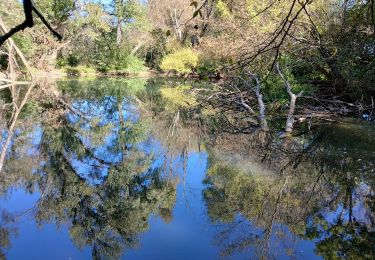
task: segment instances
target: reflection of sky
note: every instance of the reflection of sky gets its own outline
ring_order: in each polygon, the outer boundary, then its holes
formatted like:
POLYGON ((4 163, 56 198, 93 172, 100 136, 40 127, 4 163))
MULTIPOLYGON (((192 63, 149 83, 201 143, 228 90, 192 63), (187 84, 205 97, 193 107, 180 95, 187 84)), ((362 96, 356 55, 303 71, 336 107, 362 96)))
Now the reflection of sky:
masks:
POLYGON ((42 142, 43 134, 43 129, 41 125, 35 125, 32 132, 28 133, 28 138, 30 138, 30 143, 31 147, 29 148, 27 152, 28 156, 37 156, 35 155, 39 154, 39 149, 42 142))
MULTIPOLYGON (((3 147, 5 144, 6 140, 8 136, 8 131, 3 129, 1 129, 0 132, 1 139, 0 142, 0 149, 3 149, 3 147)), ((9 154, 9 151, 14 144, 14 140, 22 133, 22 130, 20 129, 15 129, 13 136, 11 140, 7 149, 9 154)))
MULTIPOLYGON (((39 146, 41 143, 42 138, 43 134, 43 130, 41 126, 39 125, 34 125, 31 131, 27 132, 26 135, 26 143, 24 147, 27 150, 25 151, 28 156, 33 157, 37 156, 39 152, 39 146)), ((9 157, 11 153, 14 158, 18 157, 17 151, 15 151, 11 148, 13 148, 15 144, 15 140, 19 137, 24 134, 24 130, 20 128, 16 128, 14 132, 13 136, 7 148, 7 157, 9 157)), ((3 129, 0 129, 0 151, 2 150, 8 136, 8 131, 3 129)))
MULTIPOLYGON (((88 132, 92 130, 91 128, 93 123, 100 127, 111 125, 112 127, 109 133, 103 140, 99 140, 99 144, 94 143, 88 136, 78 135, 78 137, 86 147, 92 150, 94 157, 87 156, 83 159, 74 154, 71 155, 69 159, 74 169, 81 177, 86 179, 89 183, 98 184, 107 176, 110 166, 120 163, 123 155, 123 152, 115 148, 119 146, 119 133, 120 127, 119 112, 117 106, 117 101, 116 97, 106 96, 99 100, 77 100, 72 103, 72 107, 84 115, 85 119, 76 114, 72 113, 67 113, 67 119, 70 124, 77 126, 83 132, 88 132), (103 160, 106 164, 101 163, 103 160)), ((124 121, 136 123, 139 119, 139 115, 135 112, 137 108, 124 98, 121 105, 122 109, 121 114, 124 121)))

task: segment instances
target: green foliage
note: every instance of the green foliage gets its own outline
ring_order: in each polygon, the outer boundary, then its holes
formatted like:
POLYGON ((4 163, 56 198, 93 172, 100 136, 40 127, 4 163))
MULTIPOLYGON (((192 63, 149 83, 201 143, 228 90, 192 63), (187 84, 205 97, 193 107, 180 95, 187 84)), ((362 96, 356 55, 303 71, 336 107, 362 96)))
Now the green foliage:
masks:
POLYGON ((77 21, 76 26, 80 27, 84 26, 88 26, 92 29, 88 31, 90 35, 86 35, 91 38, 98 39, 99 36, 100 38, 100 33, 107 33, 111 30, 109 25, 106 20, 108 16, 105 12, 102 6, 97 4, 91 3, 89 3, 85 5, 85 11, 87 12, 87 16, 79 17, 77 21))
POLYGON ((51 22, 61 23, 66 21, 68 19, 75 7, 75 1, 73 0, 36 0, 35 2, 36 4, 48 19, 51 22))
POLYGON ((147 69, 144 64, 144 62, 137 57, 133 55, 129 55, 128 57, 127 55, 127 63, 125 71, 132 73, 141 72, 143 72, 147 70, 147 69))
MULTIPOLYGON (((290 98, 286 90, 285 84, 283 80, 281 79, 279 75, 271 75, 264 84, 262 91, 264 97, 267 102, 277 102, 281 104, 285 104, 289 103, 290 98)), ((313 90, 312 86, 307 84, 302 84, 295 79, 293 75, 289 73, 285 73, 286 76, 289 82, 292 87, 292 92, 296 94, 303 92, 305 96, 311 94, 313 90)))
POLYGON ((151 46, 148 48, 146 56, 146 61, 147 65, 151 68, 158 69, 160 69, 160 65, 164 56, 165 56, 167 52, 166 41, 167 43, 166 35, 163 31, 163 30, 159 28, 160 29, 155 29, 151 32, 152 42, 151 46))
MULTIPOLYGON (((289 83, 292 89, 291 89, 294 94, 298 94, 302 92, 304 96, 305 95, 311 95, 315 90, 312 85, 304 83, 306 80, 306 74, 302 73, 305 68, 300 64, 292 57, 288 55, 282 55, 279 60, 280 68, 285 78, 289 83)), ((264 72, 268 76, 263 85, 262 92, 264 99, 267 103, 273 103, 274 108, 279 106, 289 104, 290 98, 288 92, 287 94, 285 83, 278 73, 273 72, 268 75, 268 71, 264 72)), ((315 76, 317 77, 320 75, 316 74, 315 76)), ((312 74, 308 75, 312 77, 312 74)))
POLYGON ((230 17, 231 14, 226 3, 222 0, 218 0, 216 4, 216 7, 219 13, 222 17, 226 18, 230 17))
POLYGON ((197 73, 201 76, 212 76, 219 71, 219 65, 217 61, 213 58, 204 56, 203 58, 201 55, 196 71, 197 69, 197 73))
POLYGON ((133 73, 146 71, 146 67, 144 66, 144 62, 139 59, 135 56, 131 54, 128 49, 120 46, 113 45, 112 48, 105 52, 99 54, 96 60, 96 66, 98 70, 103 72, 120 71, 133 73))
POLYGON ((57 59, 57 63, 58 67, 65 67, 67 66, 72 67, 76 67, 78 66, 80 61, 79 60, 77 56, 78 55, 72 54, 68 54, 67 57, 61 57, 57 59))
POLYGON ((17 35, 13 37, 14 40, 17 45, 20 49, 25 55, 28 55, 32 54, 35 49, 32 36, 27 34, 23 34, 25 35, 17 35))
POLYGON ((162 70, 167 71, 174 71, 180 73, 189 73, 191 72, 197 67, 199 58, 198 59, 198 54, 197 54, 192 50, 188 48, 184 48, 176 51, 164 57, 160 66, 162 70))
POLYGON ((124 12, 123 14, 125 19, 127 20, 127 28, 140 30, 141 31, 147 31, 151 30, 152 26, 149 20, 148 21, 147 11, 147 7, 144 5, 136 1, 126 1, 123 8, 124 12))

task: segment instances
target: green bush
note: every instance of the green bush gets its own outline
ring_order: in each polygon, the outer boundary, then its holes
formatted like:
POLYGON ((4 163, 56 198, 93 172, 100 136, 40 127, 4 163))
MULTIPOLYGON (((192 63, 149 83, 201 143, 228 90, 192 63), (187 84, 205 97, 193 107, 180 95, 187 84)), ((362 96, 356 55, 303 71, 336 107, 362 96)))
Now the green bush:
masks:
POLYGON ((199 76, 203 77, 214 76, 219 70, 220 72, 219 63, 219 62, 213 58, 202 56, 204 57, 200 57, 199 62, 199 63, 196 70, 199 76))
POLYGON ((78 57, 77 56, 73 54, 70 54, 66 57, 61 57, 57 59, 57 63, 56 63, 58 67, 62 68, 63 67, 76 67, 78 66, 80 62, 78 57))
POLYGON ((71 54, 67 57, 67 62, 68 66, 75 67, 79 65, 79 60, 75 55, 71 54))
POLYGON ((127 60, 126 69, 124 69, 128 72, 133 73, 146 71, 147 69, 144 64, 144 62, 135 56, 134 55, 130 55, 126 58, 127 60))
POLYGON ((191 72, 197 67, 199 58, 197 54, 190 49, 189 48, 185 48, 176 51, 164 57, 160 66, 162 70, 167 71, 174 71, 180 73, 189 73, 191 72))
POLYGON ((120 71, 134 73, 138 72, 147 71, 143 61, 139 59, 134 55, 130 54, 128 50, 120 48, 115 48, 109 52, 102 55, 98 60, 96 66, 99 71, 103 72, 120 71))

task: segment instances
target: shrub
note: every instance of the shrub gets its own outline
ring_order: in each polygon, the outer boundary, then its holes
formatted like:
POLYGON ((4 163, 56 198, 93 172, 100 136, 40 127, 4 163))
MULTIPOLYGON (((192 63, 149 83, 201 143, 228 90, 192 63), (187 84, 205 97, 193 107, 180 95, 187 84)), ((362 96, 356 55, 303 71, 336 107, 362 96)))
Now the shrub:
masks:
POLYGON ((144 66, 144 62, 128 52, 127 50, 123 49, 114 50, 110 53, 98 60, 97 65, 98 70, 102 72, 121 71, 132 73, 141 72, 145 71, 146 67, 144 66))
POLYGON ((73 54, 70 54, 66 57, 61 57, 57 59, 57 66, 61 68, 62 67, 76 67, 78 66, 80 62, 78 57, 77 56, 73 54))
POLYGON ((164 57, 160 66, 162 70, 167 71, 174 71, 180 73, 190 73, 198 64, 198 55, 188 48, 184 48, 176 51, 164 57))
POLYGON ((130 55, 126 58, 127 60, 126 69, 124 69, 128 72, 133 73, 146 71, 148 69, 144 66, 144 62, 135 56, 134 55, 130 55))
POLYGON ((215 76, 218 71, 220 71, 219 64, 219 62, 213 58, 211 58, 207 57, 203 55, 200 57, 199 64, 196 70, 199 76, 203 77, 214 76, 215 76))

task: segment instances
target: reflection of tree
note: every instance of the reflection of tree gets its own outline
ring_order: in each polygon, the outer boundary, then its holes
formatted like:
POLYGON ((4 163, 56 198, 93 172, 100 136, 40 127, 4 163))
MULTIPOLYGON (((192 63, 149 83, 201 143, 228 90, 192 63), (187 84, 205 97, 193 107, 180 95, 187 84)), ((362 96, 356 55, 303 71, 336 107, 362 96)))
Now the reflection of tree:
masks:
MULTIPOLYGON (((37 105, 43 108, 48 119, 40 124, 39 131, 42 136, 37 144, 33 144, 32 132, 20 128, 23 138, 17 136, 11 144, 12 154, 7 159, 7 174, 0 176, 2 193, 6 193, 9 188, 19 185, 33 193, 35 181, 42 196, 36 206, 36 218, 39 224, 49 221, 62 225, 67 223, 70 227, 70 234, 75 243, 80 246, 91 246, 93 258, 119 257, 124 248, 136 246, 138 233, 148 230, 148 220, 151 214, 158 214, 168 223, 172 218, 172 209, 175 199, 175 183, 167 177, 161 169, 153 165, 153 155, 145 150, 142 144, 148 139, 149 123, 141 119, 132 102, 137 92, 143 90, 145 81, 137 79, 132 80, 114 80, 79 82, 74 81, 62 82, 61 87, 66 104, 50 103, 50 99, 39 101, 37 105), (60 105, 67 109, 68 113, 63 115, 60 105)), ((5 249, 9 246, 9 228, 1 224, 1 247, 5 249)))
POLYGON ((6 259, 6 250, 10 248, 11 247, 10 236, 13 234, 17 233, 17 231, 11 224, 15 221, 14 216, 8 213, 8 212, 4 210, 1 212, 0 227, 0 259, 6 259))
POLYGON ((307 230, 307 234, 312 238, 322 239, 317 244, 315 252, 327 259, 339 259, 343 258, 348 259, 374 259, 375 253, 374 245, 375 243, 375 238, 374 223, 364 223, 361 221, 354 220, 350 221, 344 221, 341 216, 334 220, 329 222, 325 219, 319 216, 307 230))
MULTIPOLYGON (((278 226, 279 223, 288 224, 292 230, 298 233, 303 227, 303 212, 288 212, 294 208, 298 209, 302 202, 295 198, 291 198, 287 190, 289 178, 281 176, 274 179, 269 176, 253 176, 236 170, 224 165, 216 164, 210 167, 206 183, 209 185, 204 192, 204 196, 207 206, 209 215, 214 222, 218 221, 225 223, 218 239, 220 244, 224 247, 222 253, 227 256, 239 251, 247 250, 249 246, 254 248, 259 257, 271 257, 270 253, 272 252, 277 256, 276 247, 270 248, 272 237, 277 235, 281 238, 287 239, 289 235, 282 227, 278 226), (237 217, 239 213, 242 217, 237 217)), ((293 245, 287 245, 289 248, 293 245)))
MULTIPOLYGON (((347 140, 348 133, 344 130, 345 140, 339 130, 326 128, 304 146, 307 152, 301 150, 296 153, 296 143, 289 140, 277 141, 268 146, 266 156, 262 155, 262 150, 256 150, 257 155, 263 163, 263 167, 256 167, 256 163, 250 165, 240 159, 235 166, 220 162, 227 159, 219 156, 222 152, 210 151, 210 161, 204 194, 209 215, 213 221, 223 224, 218 240, 223 249, 223 254, 230 255, 236 252, 246 250, 250 247, 256 249, 258 256, 268 258, 277 256, 277 250, 284 250, 284 254, 292 254, 298 237, 316 241, 316 253, 326 258, 373 259, 375 255, 374 242, 374 181, 371 154, 374 150, 368 142, 361 150, 359 140, 347 140), (268 165, 278 172, 266 171, 264 165, 268 165)), ((245 146, 241 154, 253 154, 255 150, 245 146)))
POLYGON ((165 219, 170 219, 171 211, 175 198, 175 185, 163 177, 159 169, 152 167, 152 156, 143 151, 138 145, 147 137, 147 124, 141 120, 127 115, 125 108, 132 106, 118 97, 105 96, 81 101, 73 101, 74 108, 84 113, 85 118, 72 114, 59 119, 59 123, 44 125, 44 131, 43 142, 41 148, 46 157, 47 164, 41 170, 42 177, 39 183, 42 196, 38 204, 37 219, 40 224, 46 221, 54 221, 59 224, 70 223, 70 235, 78 246, 91 246, 93 258, 119 257, 124 247, 132 247, 137 245, 137 234, 148 230, 148 219, 151 214, 158 214, 165 219), (123 107, 124 111, 117 111, 118 107, 123 107), (117 106, 120 101, 122 106, 117 106))
POLYGON ((14 85, 12 85, 10 89, 11 97, 12 114, 8 123, 7 136, 3 144, 2 145, 0 155, 0 174, 2 171, 5 159, 7 155, 7 151, 10 145, 13 138, 14 133, 18 118, 20 115, 22 110, 26 104, 32 91, 34 87, 33 83, 32 85, 28 86, 26 92, 22 95, 20 90, 21 89, 14 85))

